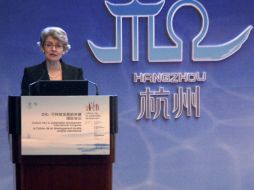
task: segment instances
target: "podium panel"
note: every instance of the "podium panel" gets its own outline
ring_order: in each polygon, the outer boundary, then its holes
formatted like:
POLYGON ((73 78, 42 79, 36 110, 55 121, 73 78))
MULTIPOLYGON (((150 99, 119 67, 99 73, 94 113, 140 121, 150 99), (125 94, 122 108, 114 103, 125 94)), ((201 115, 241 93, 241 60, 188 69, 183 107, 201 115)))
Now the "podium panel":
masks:
POLYGON ((8 101, 9 105, 9 134, 11 138, 12 160, 15 166, 16 182, 16 190, 71 190, 112 190, 112 166, 115 160, 115 134, 117 131, 117 96, 110 96, 110 155, 21 155, 21 97, 10 96, 8 101))

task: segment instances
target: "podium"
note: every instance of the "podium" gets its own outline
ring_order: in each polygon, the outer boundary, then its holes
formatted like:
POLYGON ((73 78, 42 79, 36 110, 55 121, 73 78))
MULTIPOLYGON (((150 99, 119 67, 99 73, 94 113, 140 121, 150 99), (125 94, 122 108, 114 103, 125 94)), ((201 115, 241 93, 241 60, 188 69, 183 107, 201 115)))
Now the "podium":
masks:
POLYGON ((117 96, 109 96, 110 132, 110 155, 21 155, 21 96, 9 96, 8 101, 9 127, 9 131, 12 153, 12 161, 14 164, 15 168, 16 190, 112 190, 112 166, 115 160, 115 135, 117 132, 117 96))

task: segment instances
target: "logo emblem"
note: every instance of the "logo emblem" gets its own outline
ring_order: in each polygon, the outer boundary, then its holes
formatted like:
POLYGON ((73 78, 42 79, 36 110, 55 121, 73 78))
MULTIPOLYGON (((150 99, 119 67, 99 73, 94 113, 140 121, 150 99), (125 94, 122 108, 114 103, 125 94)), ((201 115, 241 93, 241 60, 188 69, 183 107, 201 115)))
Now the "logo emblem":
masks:
POLYGON ((162 0, 156 3, 141 3, 137 0, 132 0, 131 2, 124 4, 116 4, 105 1, 105 4, 110 13, 115 17, 115 27, 116 31, 115 42, 115 47, 102 47, 97 45, 90 40, 88 40, 88 44, 91 50, 98 61, 102 63, 122 63, 122 53, 123 49, 122 44, 122 18, 131 18, 132 22, 132 61, 139 61, 139 18, 148 18, 148 58, 149 62, 182 62, 183 58, 183 42, 176 34, 173 27, 173 20, 176 12, 181 8, 185 6, 190 6, 197 10, 200 14, 202 18, 202 27, 199 33, 194 38, 192 41, 192 61, 218 61, 226 59, 238 51, 248 38, 253 27, 254 26, 250 25, 234 38, 227 42, 215 45, 200 45, 208 32, 209 24, 209 19, 208 14, 204 6, 199 2, 195 0, 179 0, 172 5, 168 11, 166 21, 167 32, 170 39, 174 42, 174 46, 155 46, 155 18, 160 12, 166 1, 162 0))

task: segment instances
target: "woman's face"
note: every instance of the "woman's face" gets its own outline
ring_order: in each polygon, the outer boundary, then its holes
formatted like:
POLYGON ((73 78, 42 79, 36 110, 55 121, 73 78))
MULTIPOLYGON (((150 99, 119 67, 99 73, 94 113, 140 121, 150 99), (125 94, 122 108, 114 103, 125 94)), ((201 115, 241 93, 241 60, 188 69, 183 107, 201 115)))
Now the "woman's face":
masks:
POLYGON ((45 59, 50 62, 55 62, 59 61, 64 53, 64 47, 62 43, 58 40, 52 37, 53 36, 48 36, 45 41, 43 48, 44 56, 45 54, 45 59))

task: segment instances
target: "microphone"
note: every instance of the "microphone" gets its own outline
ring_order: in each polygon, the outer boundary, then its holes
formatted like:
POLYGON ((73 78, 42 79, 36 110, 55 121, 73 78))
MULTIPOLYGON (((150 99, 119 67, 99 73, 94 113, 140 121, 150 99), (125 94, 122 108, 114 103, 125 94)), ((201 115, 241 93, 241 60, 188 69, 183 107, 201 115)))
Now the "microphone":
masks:
POLYGON ((96 92, 96 96, 99 95, 99 91, 98 86, 97 84, 89 80, 85 79, 87 81, 89 82, 87 83, 92 83, 90 84, 94 85, 96 92))
POLYGON ((38 79, 38 80, 35 81, 29 84, 29 95, 31 95, 31 86, 32 86, 37 82, 41 80, 44 76, 46 72, 44 68, 42 71, 42 73, 38 79))

